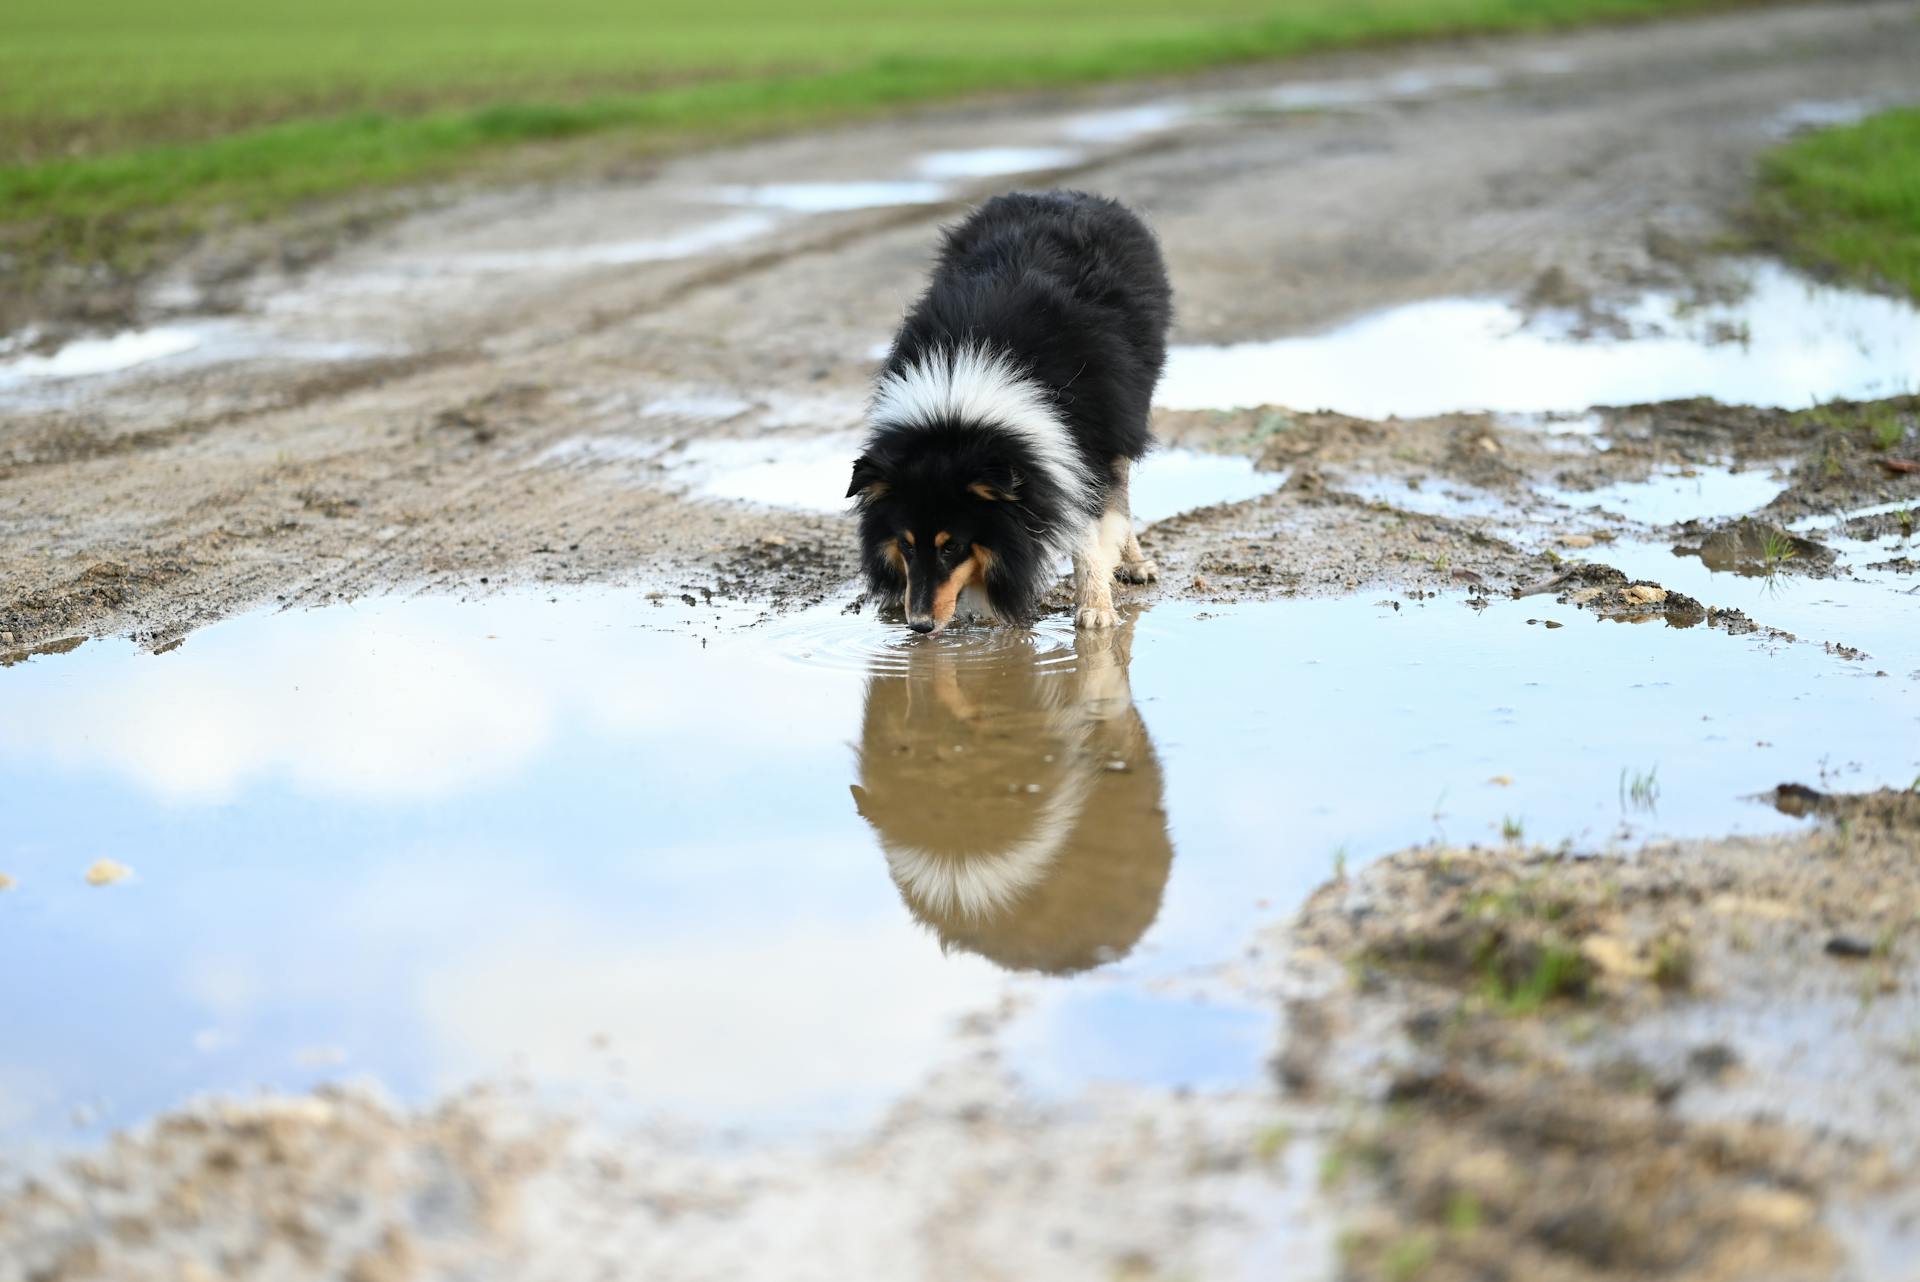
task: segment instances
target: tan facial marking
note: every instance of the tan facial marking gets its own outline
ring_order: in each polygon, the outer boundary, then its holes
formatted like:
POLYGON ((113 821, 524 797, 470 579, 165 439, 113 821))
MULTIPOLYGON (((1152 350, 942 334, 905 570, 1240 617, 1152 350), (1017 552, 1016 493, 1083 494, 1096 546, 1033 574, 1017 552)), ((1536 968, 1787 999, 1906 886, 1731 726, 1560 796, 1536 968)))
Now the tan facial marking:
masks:
POLYGON ((942 531, 936 534, 934 542, 936 548, 944 548, 951 538, 950 532, 942 531))
POLYGON ((982 500, 992 502, 1002 501, 1007 497, 984 482, 975 482, 968 486, 969 492, 982 500))
POLYGON ((978 557, 971 556, 958 565, 943 583, 937 588, 932 605, 931 615, 936 627, 944 627, 954 614, 960 593, 974 578, 980 567, 978 557))
POLYGON ((891 564, 901 575, 903 579, 907 576, 908 570, 905 556, 896 542, 889 542, 885 549, 885 554, 891 564))
POLYGON ((916 546, 916 540, 914 533, 911 530, 904 533, 904 539, 909 546, 916 546))

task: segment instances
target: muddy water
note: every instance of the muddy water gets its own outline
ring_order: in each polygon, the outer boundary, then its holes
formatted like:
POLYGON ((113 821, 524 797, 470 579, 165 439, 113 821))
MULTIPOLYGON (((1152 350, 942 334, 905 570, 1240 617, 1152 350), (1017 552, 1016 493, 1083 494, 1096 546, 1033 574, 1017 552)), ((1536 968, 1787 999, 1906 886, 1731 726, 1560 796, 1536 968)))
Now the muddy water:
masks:
POLYGON ((957 1020, 1006 1009, 1013 1066, 1043 1091, 1117 1077, 1200 1086, 1256 1078, 1269 1045, 1269 1016, 1214 982, 1261 921, 1287 911, 1342 863, 1425 840, 1610 844, 1649 837, 1779 829, 1793 821, 1744 799, 1785 779, 1907 784, 1920 768, 1920 653, 1904 638, 1871 669, 1806 647, 1595 619, 1549 602, 1315 600, 1210 609, 1161 605, 1110 638, 1078 638, 1055 621, 1028 635, 982 628, 925 641, 838 607, 775 619, 681 602, 679 589, 652 600, 638 592, 395 600, 222 622, 157 657, 114 641, 14 664, 0 676, 0 771, 9 813, 0 866, 18 884, 0 899, 0 967, 36 979, 0 997, 8 1146, 68 1144, 198 1093, 366 1076, 411 1099, 475 1078, 518 1077, 542 1092, 699 1124, 781 1133, 865 1118, 952 1055, 957 1020), (133 868, 129 879, 95 888, 82 875, 102 857, 133 868), (1624 797, 1623 770, 1658 777, 1653 805, 1624 797))

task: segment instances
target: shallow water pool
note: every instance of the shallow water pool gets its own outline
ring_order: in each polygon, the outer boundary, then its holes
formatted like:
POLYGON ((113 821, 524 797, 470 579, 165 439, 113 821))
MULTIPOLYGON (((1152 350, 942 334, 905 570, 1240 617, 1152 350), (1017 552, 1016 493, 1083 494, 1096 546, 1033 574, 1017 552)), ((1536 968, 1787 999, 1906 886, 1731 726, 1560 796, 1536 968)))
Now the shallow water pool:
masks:
POLYGON ((128 1124, 194 1094, 365 1076, 410 1100, 481 1078, 714 1128, 776 1133, 859 1122, 951 1055, 956 1022, 1013 999, 1012 1067, 1041 1089, 1120 1077, 1205 1087, 1259 1076, 1272 1014, 1209 990, 1204 978, 1345 863, 1424 841, 1610 844, 1643 838, 1776 830, 1794 822, 1746 798, 1787 780, 1906 785, 1920 768, 1920 653, 1884 656, 1885 678, 1806 646, 1598 620, 1550 602, 1322 600, 1144 611, 1116 636, 1080 637, 1053 621, 1029 635, 980 628, 924 639, 833 606, 782 618, 682 602, 678 590, 652 600, 638 592, 395 599, 217 623, 160 656, 102 641, 0 670, 0 787, 11 803, 0 851, 0 966, 32 979, 0 997, 0 1134, 14 1153, 128 1124), (82 875, 101 857, 131 866, 128 880, 95 888, 82 875), (1658 772, 1653 808, 1625 797, 1627 772, 1658 772))

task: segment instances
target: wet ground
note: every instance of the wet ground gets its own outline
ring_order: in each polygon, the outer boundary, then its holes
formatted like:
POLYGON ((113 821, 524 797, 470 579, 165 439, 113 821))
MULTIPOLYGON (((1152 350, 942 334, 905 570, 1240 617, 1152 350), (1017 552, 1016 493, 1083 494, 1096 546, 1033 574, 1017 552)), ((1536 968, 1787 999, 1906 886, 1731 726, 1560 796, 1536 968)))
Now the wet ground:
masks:
POLYGON ((1735 229, 1750 155, 1787 131, 1908 95, 1920 29, 1911 5, 1776 10, 1661 28, 1326 60, 1078 101, 1009 104, 687 158, 644 174, 454 199, 305 264, 211 245, 145 298, 125 331, 16 333, 0 356, 1 963, 16 975, 0 1056, 0 1277, 1033 1276, 1113 1278, 1248 1276, 1282 1255, 1304 1276, 1541 1278, 1819 1276, 1895 1278, 1915 1247, 1917 1134, 1885 1118, 1911 1090, 1920 690, 1913 513, 1920 499, 1920 311, 1715 248, 1735 229), (1134 511, 1163 582, 1127 591, 1117 635, 1077 639, 1060 607, 1029 635, 977 628, 921 640, 866 608, 840 503, 866 377, 941 218, 1008 181, 1094 185, 1142 204, 1166 238, 1183 312, 1134 511))

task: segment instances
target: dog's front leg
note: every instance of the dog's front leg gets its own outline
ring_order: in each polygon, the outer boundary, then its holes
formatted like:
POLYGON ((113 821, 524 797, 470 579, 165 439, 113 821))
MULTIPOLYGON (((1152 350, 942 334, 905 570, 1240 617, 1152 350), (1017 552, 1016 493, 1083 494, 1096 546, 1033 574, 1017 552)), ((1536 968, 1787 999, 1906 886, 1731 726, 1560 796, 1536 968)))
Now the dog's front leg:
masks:
POLYGON ((1110 510, 1089 528, 1082 544, 1073 555, 1075 625, 1080 628, 1110 628, 1118 623, 1112 596, 1113 575, 1126 541, 1129 523, 1123 514, 1110 510))

